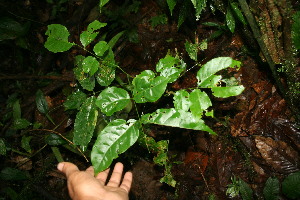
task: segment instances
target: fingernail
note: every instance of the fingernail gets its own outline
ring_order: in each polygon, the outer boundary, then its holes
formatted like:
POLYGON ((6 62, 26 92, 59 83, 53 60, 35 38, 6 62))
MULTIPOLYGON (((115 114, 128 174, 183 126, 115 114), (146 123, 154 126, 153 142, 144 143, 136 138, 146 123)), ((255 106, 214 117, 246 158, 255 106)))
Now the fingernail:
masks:
POLYGON ((63 167, 64 167, 64 163, 60 163, 57 165, 57 169, 60 171, 62 171, 63 167))

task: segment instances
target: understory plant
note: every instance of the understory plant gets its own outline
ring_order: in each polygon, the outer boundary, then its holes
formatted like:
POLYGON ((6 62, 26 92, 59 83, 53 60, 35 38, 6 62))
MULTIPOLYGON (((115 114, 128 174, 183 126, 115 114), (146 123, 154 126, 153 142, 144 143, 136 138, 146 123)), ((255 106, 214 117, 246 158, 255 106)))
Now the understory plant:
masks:
MULTIPOLYGON (((133 77, 126 73, 129 81, 125 83, 115 76, 116 69, 126 72, 116 63, 112 49, 114 45, 121 36, 122 32, 118 34, 109 41, 95 41, 100 29, 107 25, 96 20, 88 25, 87 30, 80 34, 80 45, 68 41, 69 33, 65 26, 58 24, 49 25, 46 33, 48 37, 44 47, 53 52, 64 52, 75 46, 82 48, 89 54, 85 55, 76 55, 74 73, 79 85, 75 91, 70 95, 64 103, 66 110, 77 110, 74 126, 73 144, 80 146, 82 151, 87 151, 92 140, 92 147, 90 157, 96 173, 106 169, 118 155, 124 152, 138 140, 157 155, 154 159, 156 163, 165 167, 166 176, 160 180, 174 186, 175 182, 171 176, 167 152, 168 141, 155 141, 144 133, 144 125, 152 124, 204 131, 213 134, 217 134, 203 121, 202 116, 213 117, 212 103, 210 94, 216 97, 225 98, 238 95, 243 91, 244 87, 231 79, 225 79, 215 73, 227 68, 239 68, 241 63, 228 57, 215 58, 201 66, 196 76, 198 80, 197 87, 188 89, 183 89, 172 92, 174 108, 160 108, 152 113, 144 113, 138 110, 137 104, 155 102, 164 96, 168 85, 176 81, 186 70, 186 63, 177 55, 173 56, 168 54, 157 63, 156 71, 146 70, 133 77), (129 113, 132 109, 136 111, 136 118, 121 117, 120 112, 129 113), (117 85, 115 79, 120 81, 117 85)), ((191 55, 198 49, 187 52, 191 55)))
MULTIPOLYGON (((279 199, 281 194, 282 194, 290 199, 299 199, 300 197, 300 172, 290 173, 284 180, 281 184, 277 177, 269 177, 266 182, 263 191, 263 199, 268 200, 277 200, 279 199)), ((250 186, 244 181, 240 178, 233 175, 232 179, 232 183, 228 185, 227 189, 226 194, 233 198, 240 195, 241 196, 243 200, 252 200, 253 198, 253 192, 250 186)))

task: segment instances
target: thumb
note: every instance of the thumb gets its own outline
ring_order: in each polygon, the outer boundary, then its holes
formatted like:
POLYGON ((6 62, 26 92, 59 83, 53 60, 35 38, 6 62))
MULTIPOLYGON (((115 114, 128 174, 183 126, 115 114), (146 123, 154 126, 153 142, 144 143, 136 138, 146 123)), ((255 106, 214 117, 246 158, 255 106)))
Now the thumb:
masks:
POLYGON ((78 167, 72 163, 68 162, 61 162, 57 165, 57 169, 65 174, 67 178, 73 173, 79 171, 78 167))

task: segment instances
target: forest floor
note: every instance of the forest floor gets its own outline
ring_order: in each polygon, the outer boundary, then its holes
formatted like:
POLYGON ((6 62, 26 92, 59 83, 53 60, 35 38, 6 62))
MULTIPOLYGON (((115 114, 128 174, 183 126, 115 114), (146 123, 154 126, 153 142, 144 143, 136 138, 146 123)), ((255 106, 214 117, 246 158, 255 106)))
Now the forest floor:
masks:
MULTIPOLYGON (((299 171, 300 132, 285 101, 281 96, 275 86, 267 66, 259 55, 255 55, 249 51, 249 43, 242 31, 237 30, 234 34, 226 33, 215 39, 208 42, 208 49, 201 51, 198 55, 203 64, 213 58, 227 56, 242 62, 240 71, 229 71, 246 89, 240 96, 223 99, 213 99, 214 103, 215 118, 205 122, 219 135, 214 136, 198 131, 150 125, 147 134, 158 140, 163 139, 169 140, 168 153, 173 162, 172 173, 177 183, 176 189, 159 182, 163 174, 163 169, 155 165, 152 160, 153 155, 138 145, 133 146, 117 160, 125 163, 125 169, 133 172, 134 180, 129 199, 154 200, 183 199, 195 200, 208 198, 211 193, 219 199, 229 199, 226 191, 234 176, 239 177, 249 184, 257 196, 261 196, 266 180, 270 177, 277 176, 281 182, 289 173, 299 171)), ((66 98, 63 91, 70 90, 74 84, 73 67, 73 58, 77 50, 66 53, 53 54, 43 47, 47 24, 58 23, 68 26, 74 41, 78 38, 78 34, 93 19, 98 17, 93 8, 97 6, 97 1, 90 0, 86 2, 79 0, 73 0, 61 5, 56 14, 52 15, 55 4, 50 4, 45 1, 26 0, 1 3, 1 16, 9 17, 24 24, 30 22, 30 31, 26 34, 23 47, 17 44, 15 39, 0 43, 0 81, 1 116, 5 115, 7 98, 16 93, 21 100, 22 116, 32 122, 41 122, 45 128, 50 130, 54 128, 50 121, 37 110, 35 104, 35 94, 38 89, 42 89, 51 107, 56 109, 50 114, 54 122, 61 125, 54 130, 63 134, 70 130, 75 116, 67 116, 62 105, 66 98), (55 75, 62 75, 60 79, 55 75)), ((121 40, 115 49, 116 59, 122 69, 133 76, 146 69, 154 69, 159 59, 164 57, 168 51, 177 52, 185 59, 189 59, 184 47, 185 42, 194 40, 196 36, 200 41, 208 38, 216 29, 205 26, 200 22, 210 21, 217 22, 221 21, 220 17, 209 12, 204 13, 194 31, 189 27, 195 24, 185 23, 178 32, 176 22, 171 20, 166 24, 162 24, 153 28, 150 23, 150 18, 162 12, 161 7, 153 0, 142 2, 138 12, 125 17, 137 20, 131 25, 136 28, 137 43, 121 40)), ((31 149, 34 151, 41 150, 30 157, 11 151, 5 156, 1 156, 1 169, 8 166, 16 167, 29 173, 33 178, 25 184, 21 181, 17 182, 1 181, 0 188, 10 187, 22 192, 32 199, 69 199, 67 191, 66 180, 63 175, 56 170, 56 162, 50 147, 43 144, 44 136, 32 133, 31 149)), ((196 68, 190 68, 183 77, 168 87, 169 92, 185 88, 192 88, 197 84, 196 68)), ((73 162, 83 169, 90 165, 83 157, 61 147, 64 160, 73 162)), ((12 147, 20 146, 20 135, 15 135, 8 140, 12 147)), ((173 103, 169 97, 155 104, 167 106, 173 103)), ((148 112, 157 109, 146 105, 138 109, 148 112)), ((8 134, 8 126, 2 125, 1 137, 8 134)), ((122 31, 122 27, 118 27, 110 33, 115 34, 122 31)), ((119 71, 120 79, 125 79, 119 71)))

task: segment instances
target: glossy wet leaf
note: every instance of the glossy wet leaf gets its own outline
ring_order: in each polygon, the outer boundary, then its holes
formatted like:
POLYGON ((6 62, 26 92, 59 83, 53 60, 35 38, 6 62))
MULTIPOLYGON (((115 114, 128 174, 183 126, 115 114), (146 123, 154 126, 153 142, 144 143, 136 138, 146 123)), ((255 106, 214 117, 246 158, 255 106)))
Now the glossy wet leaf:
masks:
POLYGON ((127 91, 123 89, 115 87, 108 87, 100 93, 96 101, 96 104, 101 110, 105 115, 110 116, 114 113, 121 110, 125 108, 126 106, 130 101, 130 97, 127 91))
POLYGON ((146 124, 149 123, 167 126, 183 128, 188 129, 199 130, 208 132, 211 134, 217 134, 207 126, 202 119, 196 118, 194 117, 192 113, 181 110, 177 110, 173 108, 170 109, 158 109, 156 112, 142 116, 142 122, 146 124))
POLYGON ((0 138, 0 155, 6 155, 6 146, 4 140, 5 139, 0 138))
POLYGON ((74 125, 74 136, 73 141, 75 145, 79 145, 83 147, 87 146, 92 138, 97 121, 98 112, 97 108, 95 104, 96 98, 93 96, 86 99, 86 100, 82 105, 79 112, 77 113, 74 125))
POLYGON ((48 25, 48 28, 45 34, 48 36, 47 40, 44 45, 48 50, 54 52, 54 53, 67 51, 68 50, 75 44, 68 41, 68 38, 70 34, 66 27, 60 24, 50 24, 52 25, 48 25))
POLYGON ((28 120, 21 118, 14 120, 12 126, 13 129, 19 130, 24 129, 31 125, 31 124, 28 120))
POLYGON ((236 86, 222 87, 213 87, 211 88, 213 92, 213 95, 216 97, 225 98, 233 96, 236 96, 240 94, 244 91, 245 88, 241 85, 240 86, 236 86))
POLYGON ((177 2, 177 0, 167 0, 167 2, 170 12, 170 13, 172 17, 174 7, 176 6, 177 2))
POLYGON ((95 86, 95 77, 88 74, 84 72, 82 63, 85 58, 85 57, 80 55, 75 57, 75 65, 78 66, 73 69, 76 78, 79 82, 82 87, 83 88, 89 91, 93 91, 93 90, 95 86))
POLYGON ((227 9, 226 16, 226 22, 227 26, 232 33, 234 33, 235 27, 235 20, 231 10, 229 6, 227 9))
POLYGON ((96 32, 96 31, 105 26, 106 26, 106 23, 102 23, 97 20, 94 21, 88 25, 87 30, 82 32, 80 35, 80 40, 83 46, 85 47, 91 43, 97 36, 100 33, 96 32))
POLYGON ((68 96, 66 101, 64 103, 65 110, 75 109, 79 109, 82 103, 86 100, 87 96, 86 94, 81 91, 76 91, 74 92, 70 95, 68 96))
POLYGON ((190 107, 191 112, 195 118, 201 118, 204 110, 205 110, 209 107, 212 106, 210 99, 206 93, 198 89, 195 89, 190 93, 189 98, 191 104, 190 107))
POLYGON ((111 47, 109 48, 113 48, 117 42, 124 33, 126 31, 122 31, 120 32, 113 37, 108 43, 108 45, 111 47))
POLYGON ((23 136, 21 140, 21 147, 27 151, 29 153, 31 153, 31 149, 30 142, 32 138, 32 136, 23 136))
POLYGON ((166 55, 165 58, 159 60, 159 61, 156 66, 156 71, 161 73, 159 74, 164 77, 169 78, 169 83, 171 83, 177 80, 180 75, 186 68, 186 64, 178 58, 170 56, 171 55, 166 55))
POLYGON ((124 152, 136 142, 139 136, 139 125, 138 121, 132 119, 127 121, 122 119, 118 119, 111 122, 100 132, 94 145, 91 154, 91 160, 96 174, 108 168, 111 164, 113 160, 118 157, 118 155, 124 152))
POLYGON ((178 91, 174 94, 173 101, 175 109, 179 110, 188 111, 190 107, 191 103, 189 97, 189 93, 185 90, 180 90, 178 91))
POLYGON ((102 41, 98 42, 94 47, 93 50, 96 55, 100 57, 102 57, 105 53, 106 51, 110 49, 110 46, 106 43, 108 42, 102 41))
POLYGON ((198 86, 201 87, 206 88, 215 87, 217 82, 221 79, 221 76, 217 75, 214 74, 218 72, 220 72, 218 71, 231 67, 229 68, 233 68, 236 66, 239 68, 241 64, 240 62, 232 59, 233 58, 227 57, 219 57, 211 60, 201 67, 199 71, 197 72, 198 86))
POLYGON ((99 69, 99 65, 100 65, 96 58, 92 56, 89 56, 85 58, 84 59, 82 62, 83 72, 87 73, 91 76, 93 76, 98 69, 99 69))
POLYGON ((150 70, 145 70, 140 74, 135 77, 132 82, 134 87, 133 91, 134 99, 137 103, 154 102, 156 101, 162 96, 166 89, 167 83, 168 85, 169 79, 167 78, 162 76, 158 76, 156 77, 154 72, 150 70))
POLYGON ((279 180, 275 177, 273 177, 275 178, 269 177, 265 184, 263 191, 263 193, 265 200, 278 200, 279 196, 280 188, 279 180))
POLYGON ((286 177, 282 183, 282 191, 285 196, 291 199, 299 199, 300 197, 300 173, 298 170, 298 172, 290 174, 290 175, 286 177))
POLYGON ((40 112, 44 114, 46 114, 49 110, 48 104, 44 95, 42 91, 40 90, 39 89, 36 93, 36 104, 37 108, 39 111, 40 112))
POLYGON ((243 15, 241 10, 240 10, 237 2, 230 2, 230 7, 231 5, 232 12, 234 12, 237 17, 239 21, 243 23, 243 25, 247 25, 247 22, 243 15))

